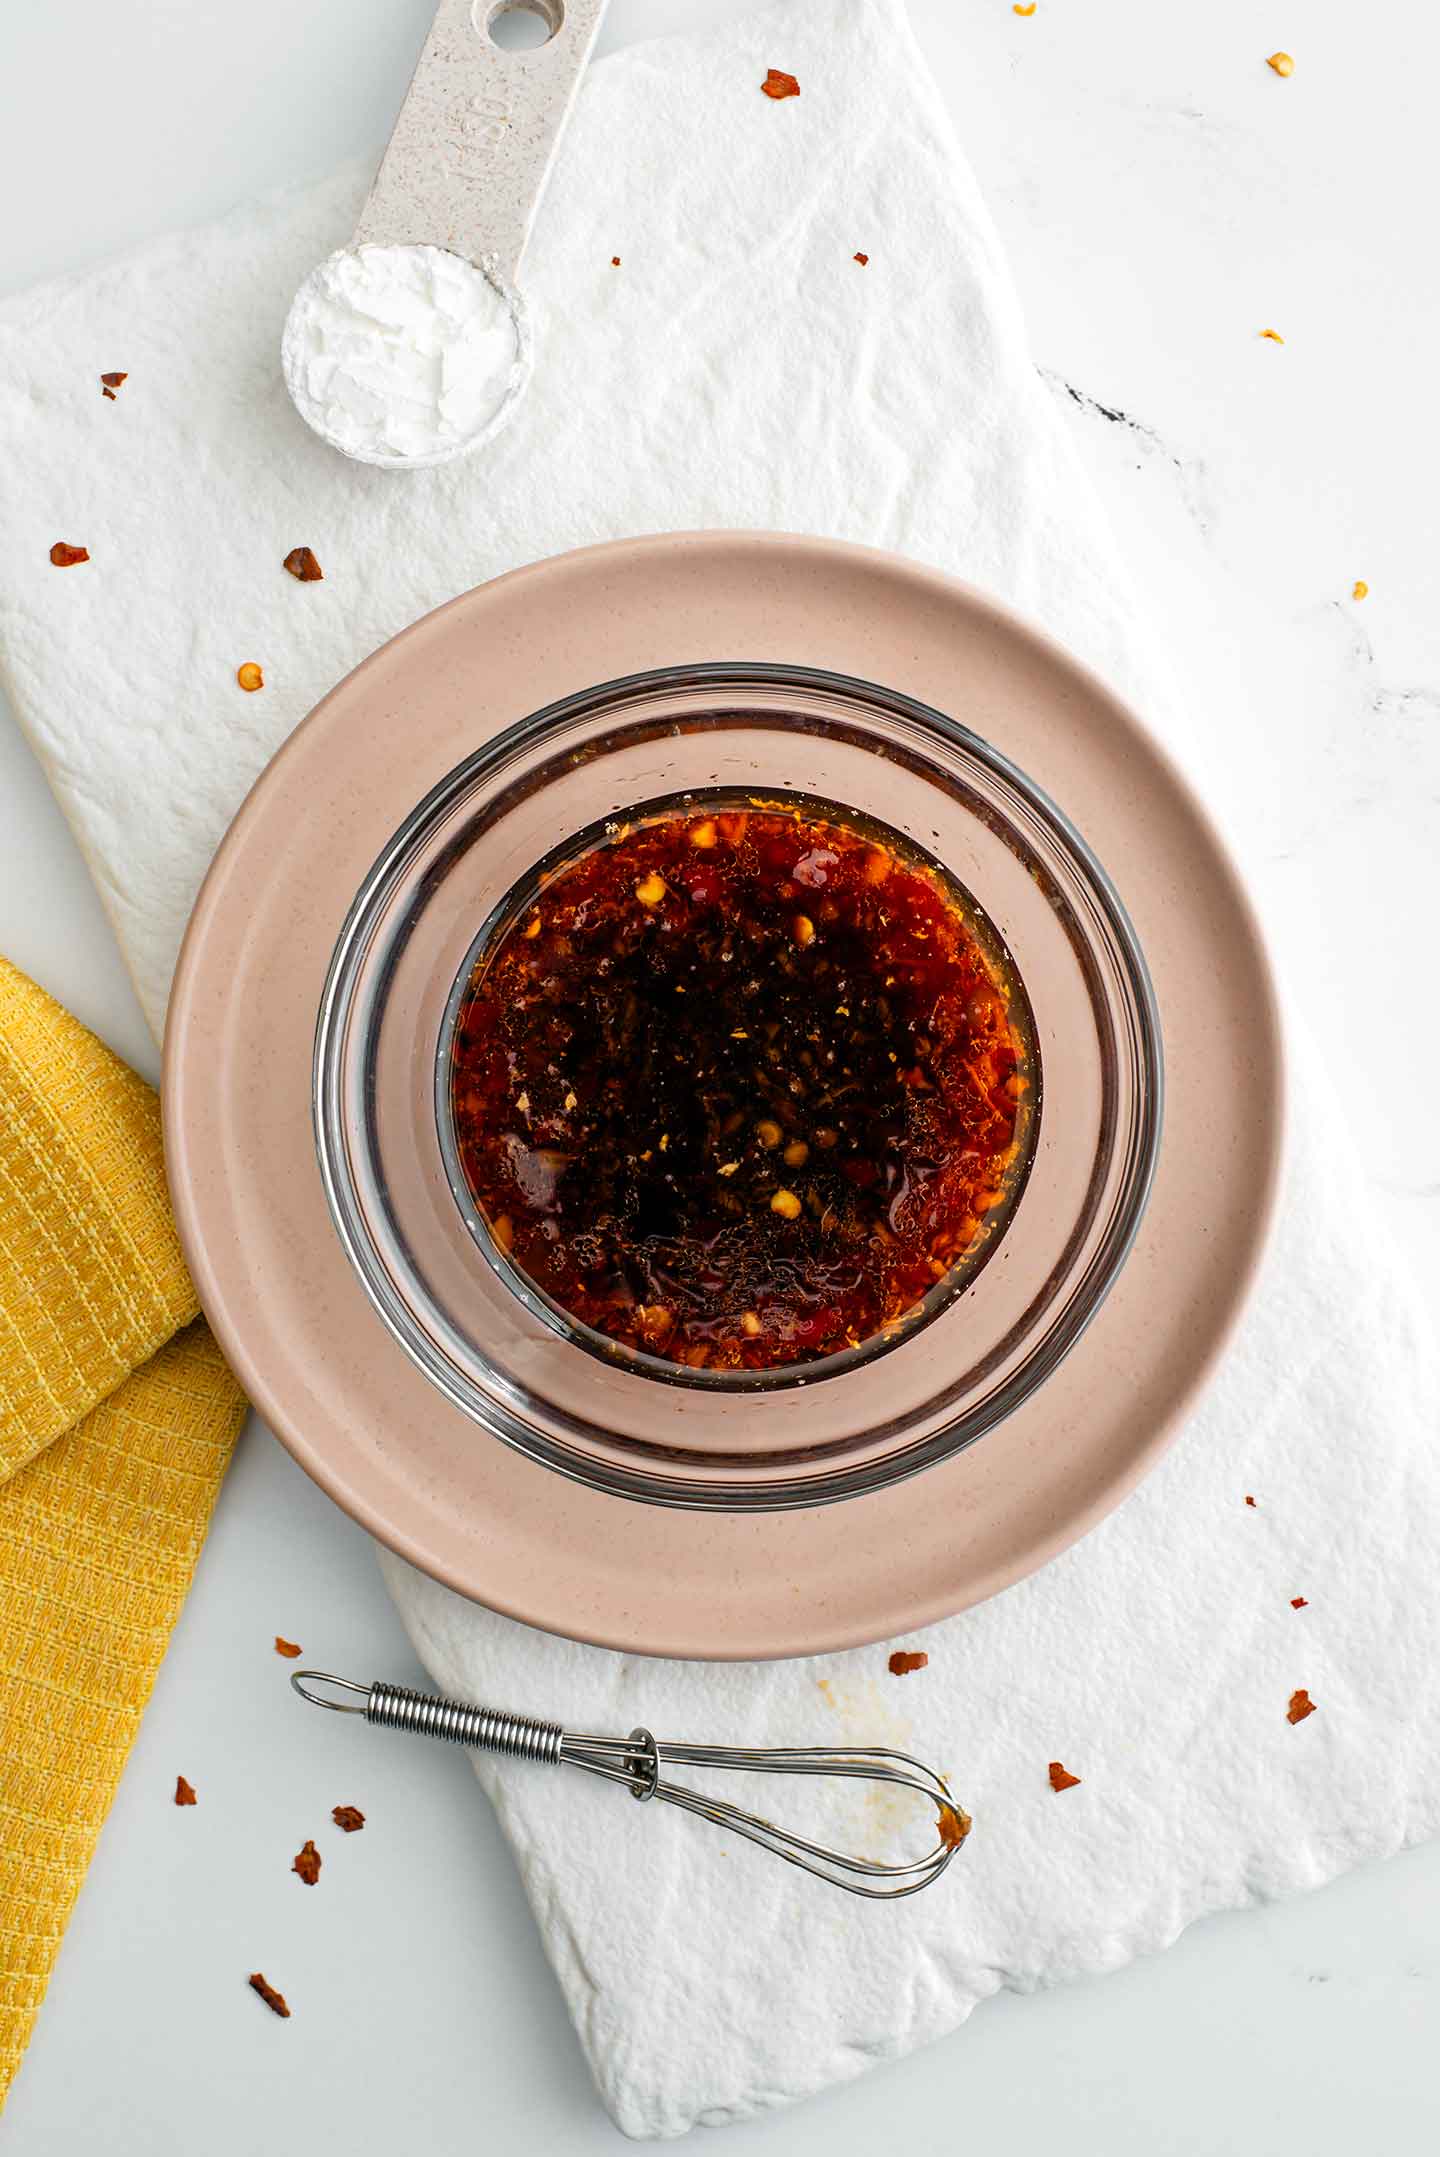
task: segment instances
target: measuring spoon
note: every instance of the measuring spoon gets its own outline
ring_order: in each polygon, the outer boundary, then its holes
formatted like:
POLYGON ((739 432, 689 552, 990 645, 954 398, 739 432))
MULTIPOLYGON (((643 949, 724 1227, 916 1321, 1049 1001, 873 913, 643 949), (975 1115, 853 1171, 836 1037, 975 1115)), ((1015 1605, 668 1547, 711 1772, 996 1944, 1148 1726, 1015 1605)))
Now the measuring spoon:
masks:
POLYGON ((317 266, 296 291, 281 343, 285 385, 301 416, 330 445, 363 462, 396 470, 445 464, 493 439, 513 416, 529 378, 532 339, 518 281, 521 258, 607 0, 442 0, 351 244, 317 266), (529 50, 501 48, 491 35, 498 18, 516 11, 539 17, 549 39, 529 50))

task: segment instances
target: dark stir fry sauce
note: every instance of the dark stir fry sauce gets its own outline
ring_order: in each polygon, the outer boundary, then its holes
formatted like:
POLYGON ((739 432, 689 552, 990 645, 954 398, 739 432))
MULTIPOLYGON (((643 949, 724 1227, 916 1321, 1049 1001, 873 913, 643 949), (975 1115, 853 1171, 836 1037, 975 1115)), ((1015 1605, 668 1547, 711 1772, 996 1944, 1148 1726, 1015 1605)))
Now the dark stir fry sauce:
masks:
POLYGON ((829 1356, 906 1325, 930 1290, 997 1237, 1032 1150, 1039 1095, 1027 1002, 988 924, 935 864, 896 834, 829 804, 743 803, 728 795, 707 806, 700 796, 617 825, 543 879, 538 896, 484 950, 459 1005, 449 1078, 462 1173, 496 1244, 563 1312, 616 1343, 696 1370, 761 1372, 829 1356))

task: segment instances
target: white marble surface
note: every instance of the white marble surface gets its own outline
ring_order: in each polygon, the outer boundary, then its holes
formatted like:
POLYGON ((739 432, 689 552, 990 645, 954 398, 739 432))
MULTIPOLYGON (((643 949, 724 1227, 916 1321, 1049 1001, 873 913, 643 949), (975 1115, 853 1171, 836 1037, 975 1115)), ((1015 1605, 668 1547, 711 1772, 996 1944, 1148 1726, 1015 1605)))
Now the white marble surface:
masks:
MULTIPOLYGON (((1197 705, 1241 715, 1254 760, 1215 776, 1270 918, 1293 998, 1364 1105, 1366 1149, 1353 1186, 1431 1285, 1440 1281, 1440 1139, 1432 1102, 1440 1027, 1432 983, 1440 809, 1440 546, 1433 393, 1436 17, 1415 0, 1366 16, 1333 0, 1159 11, 1139 0, 1042 0, 1029 20, 1001 0, 911 0, 916 26, 1009 245, 1041 365, 1066 404, 1151 612, 1197 705), (1298 60, 1284 83, 1262 65, 1277 44, 1298 60)), ((337 1776, 334 1728, 294 1708, 268 1640, 278 1628, 315 1655, 404 1678, 412 1666, 364 1538, 252 1427, 76 1916, 6 2122, 16 2149, 155 2157, 323 2150, 612 2149, 502 1846, 461 1758, 362 1738, 337 1776), (333 1851, 322 1910, 286 1874, 289 1856, 333 1802, 356 1801, 371 1825, 333 1851), (235 1975, 260 1964, 306 2005, 286 2026, 247 2010, 235 1975), (169 1805, 177 1770, 201 1789, 193 1813, 169 1805)), ((1427 2044, 1440 2000, 1440 1849, 1430 1847, 1294 1903, 1205 1923, 1158 1961, 1036 2000, 996 1999, 950 2042, 798 2110, 729 2132, 727 2147, 846 2157, 902 2127, 914 2151, 1001 2142, 1018 2157, 1064 2148, 1075 2157, 1283 2157, 1430 2146, 1440 2127, 1427 2044)), ((0 15, 0 79, 18 88, 0 138, 0 291, 379 148, 431 12, 430 0, 69 1, 0 15)), ((145 1070, 156 1064, 104 922, 59 815, 7 714, 0 718, 0 945, 145 1070)), ((723 18, 746 0, 614 0, 602 46, 723 18)))

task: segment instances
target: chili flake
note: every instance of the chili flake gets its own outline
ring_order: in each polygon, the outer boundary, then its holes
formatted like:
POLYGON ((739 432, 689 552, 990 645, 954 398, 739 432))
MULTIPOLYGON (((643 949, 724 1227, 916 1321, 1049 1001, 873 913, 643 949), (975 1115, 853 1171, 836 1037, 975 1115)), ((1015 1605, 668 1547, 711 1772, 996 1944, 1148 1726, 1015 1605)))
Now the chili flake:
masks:
POLYGON ((262 1973, 256 1972, 249 1975, 248 1984, 277 2016, 288 2019, 291 2013, 284 1996, 268 1983, 262 1973))
POLYGON ((1308 1602, 1306 1598, 1302 1597, 1295 1597, 1291 1599, 1291 1608, 1298 1610, 1308 1606, 1308 1602))
POLYGON ((292 1862, 292 1869, 306 1885, 313 1885, 318 1882, 322 1861, 312 1838, 307 1840, 292 1862))
POLYGON ((126 372, 108 372, 101 374, 102 396, 115 402, 117 389, 129 378, 126 372))
POLYGON ((195 1790, 183 1775, 177 1775, 174 1802, 176 1806, 193 1806, 198 1802, 195 1790))
POLYGON ((285 558, 282 566, 298 581, 322 581, 324 573, 312 549, 307 546, 295 547, 285 558))
POLYGON ((301 1655, 302 1649, 300 1645, 289 1641, 278 1635, 274 1638, 275 1653, 287 1659, 296 1659, 301 1655))
POLYGON ((1082 1779, 1071 1773, 1058 1761, 1050 1761, 1048 1768, 1050 1785, 1053 1791, 1057 1793, 1079 1785, 1082 1779))
POLYGON ((852 259, 860 266, 868 266, 870 258, 868 253, 856 251, 852 259))
POLYGON ((940 1843, 948 1849, 958 1849, 964 1842, 972 1827, 972 1818, 953 1802, 939 1810, 938 1826, 940 1843))
POLYGON ((49 559, 52 565, 63 568, 86 562, 90 559, 89 550, 84 547, 58 541, 52 545, 49 554, 49 559))
POLYGON ((889 1655, 888 1666, 890 1673, 897 1676, 909 1674, 925 1668, 928 1664, 928 1654, 922 1651, 897 1651, 889 1655))
POLYGON ((1253 1495, 1246 1494, 1244 1502, 1247 1507, 1256 1508, 1257 1502, 1253 1495))
POLYGON ((771 68, 761 86, 764 93, 774 101, 800 95, 800 87, 798 81, 793 75, 771 68))
POLYGON ((611 257, 611 267, 617 267, 621 266, 621 258, 617 255, 611 257))
POLYGON ((1287 1709, 1287 1719, 1292 1725, 1297 1724, 1316 1711, 1316 1705, 1311 1699, 1307 1690, 1302 1688, 1292 1692, 1287 1709))
POLYGON ((335 1824, 348 1834, 362 1830, 365 1824, 365 1816, 359 1809, 351 1805, 338 1805, 332 1809, 332 1818, 335 1824))

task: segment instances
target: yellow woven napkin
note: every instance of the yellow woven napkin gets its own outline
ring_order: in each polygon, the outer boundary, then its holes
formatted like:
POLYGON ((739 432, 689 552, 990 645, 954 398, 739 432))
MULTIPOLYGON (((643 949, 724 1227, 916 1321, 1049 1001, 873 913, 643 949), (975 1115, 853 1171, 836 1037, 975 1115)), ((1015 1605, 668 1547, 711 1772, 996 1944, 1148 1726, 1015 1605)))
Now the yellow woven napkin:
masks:
POLYGON ((152 1090, 27 978, 0 958, 0 2105, 4 2101, 51 1973, 62 1936, 189 1583, 245 1403, 202 1321, 171 1220, 162 1164, 158 1102, 152 1090))

